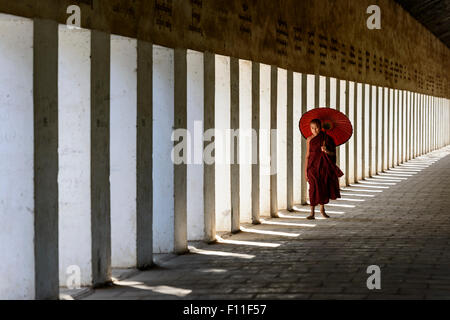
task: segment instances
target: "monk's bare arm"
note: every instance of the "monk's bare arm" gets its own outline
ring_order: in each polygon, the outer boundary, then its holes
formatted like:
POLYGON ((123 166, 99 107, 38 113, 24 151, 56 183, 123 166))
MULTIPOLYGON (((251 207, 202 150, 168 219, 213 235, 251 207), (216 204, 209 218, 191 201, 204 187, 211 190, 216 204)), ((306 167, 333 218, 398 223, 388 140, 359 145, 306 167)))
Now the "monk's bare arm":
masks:
POLYGON ((305 165, 304 164, 305 171, 305 179, 308 180, 307 175, 307 168, 309 155, 310 139, 311 141, 310 136, 308 139, 307 137, 306 146, 306 150, 305 163, 304 161, 305 165))

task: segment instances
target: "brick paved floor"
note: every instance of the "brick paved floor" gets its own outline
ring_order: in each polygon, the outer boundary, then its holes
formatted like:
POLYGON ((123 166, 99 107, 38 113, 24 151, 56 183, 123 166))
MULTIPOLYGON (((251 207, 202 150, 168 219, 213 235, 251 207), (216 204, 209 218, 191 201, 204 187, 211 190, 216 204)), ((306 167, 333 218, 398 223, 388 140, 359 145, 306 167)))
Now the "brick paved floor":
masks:
POLYGON ((112 288, 99 289, 84 299, 450 299, 450 155, 450 148, 445 148, 415 159, 382 174, 341 190, 344 199, 332 202, 327 208, 331 219, 321 219, 317 209, 316 220, 305 220, 309 206, 297 206, 298 212, 282 212, 286 216, 278 219, 266 219, 266 223, 256 226, 244 226, 246 231, 233 235, 223 235, 221 243, 211 245, 191 243, 191 253, 159 261, 156 268, 116 282, 112 288), (366 272, 369 265, 378 265, 381 269, 381 290, 368 290, 366 283, 369 276, 366 272))

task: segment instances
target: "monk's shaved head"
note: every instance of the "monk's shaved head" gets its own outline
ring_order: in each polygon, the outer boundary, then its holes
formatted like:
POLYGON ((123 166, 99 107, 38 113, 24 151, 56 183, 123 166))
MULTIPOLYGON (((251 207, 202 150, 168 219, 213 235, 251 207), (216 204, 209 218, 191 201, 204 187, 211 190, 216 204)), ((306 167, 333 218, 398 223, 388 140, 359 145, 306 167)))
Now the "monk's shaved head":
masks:
POLYGON ((314 119, 309 123, 311 124, 315 124, 320 130, 322 126, 321 121, 320 119, 314 119))

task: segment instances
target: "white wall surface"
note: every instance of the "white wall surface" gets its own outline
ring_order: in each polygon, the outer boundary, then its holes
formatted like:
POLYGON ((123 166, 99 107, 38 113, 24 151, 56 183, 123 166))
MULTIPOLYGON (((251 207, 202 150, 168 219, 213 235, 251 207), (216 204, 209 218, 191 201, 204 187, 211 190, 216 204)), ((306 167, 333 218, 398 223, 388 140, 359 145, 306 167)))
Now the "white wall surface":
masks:
POLYGON ((137 262, 136 249, 136 128, 137 106, 137 40, 113 35, 111 39, 111 89, 110 112, 110 172, 111 194, 111 231, 112 267, 122 268, 135 267, 137 262))
POLYGON ((65 286, 67 277, 66 271, 69 266, 75 265, 81 268, 81 285, 90 285, 92 280, 91 263, 91 235, 90 174, 90 46, 91 34, 89 30, 70 30, 65 26, 59 25, 59 87, 59 172, 58 176, 59 188, 59 266, 60 282, 61 286, 65 286))
POLYGON ((0 182, 0 249, 0 299, 34 299, 35 294, 34 263, 34 203, 33 126, 33 24, 32 20, 0 14, 0 182))

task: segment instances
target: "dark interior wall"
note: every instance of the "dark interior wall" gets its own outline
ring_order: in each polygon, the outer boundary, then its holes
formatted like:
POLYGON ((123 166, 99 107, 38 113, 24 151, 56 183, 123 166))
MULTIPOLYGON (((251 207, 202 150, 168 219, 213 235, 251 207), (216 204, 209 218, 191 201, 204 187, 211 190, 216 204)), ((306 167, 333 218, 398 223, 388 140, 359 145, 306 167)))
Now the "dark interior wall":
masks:
POLYGON ((82 27, 106 31, 115 34, 142 39, 161 45, 176 48, 185 48, 216 53, 274 65, 304 73, 316 74, 418 92, 450 98, 450 84, 448 72, 450 68, 450 50, 432 34, 408 14, 402 7, 392 0, 197 0, 1 0, 0 12, 32 18, 36 17, 51 19, 65 24, 68 16, 65 9, 72 4, 78 4, 81 8, 82 27), (369 30, 366 25, 368 6, 374 4, 381 7, 381 30, 369 30))

